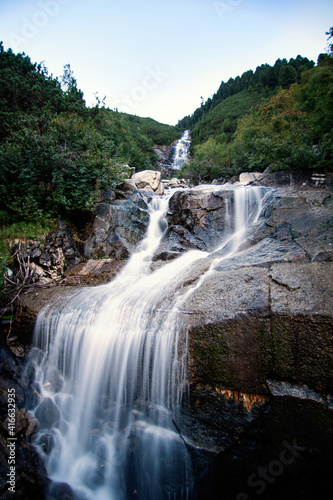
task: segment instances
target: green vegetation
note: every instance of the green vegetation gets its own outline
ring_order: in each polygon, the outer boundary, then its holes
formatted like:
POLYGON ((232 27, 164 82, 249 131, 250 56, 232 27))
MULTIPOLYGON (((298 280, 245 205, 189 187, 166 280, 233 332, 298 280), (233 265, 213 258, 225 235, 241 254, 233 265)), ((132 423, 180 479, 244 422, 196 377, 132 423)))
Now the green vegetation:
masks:
POLYGON ((123 113, 119 113, 120 118, 126 128, 130 130, 133 135, 135 134, 135 129, 152 141, 156 145, 168 145, 181 137, 181 133, 175 127, 168 125, 159 123, 151 118, 144 118, 133 115, 123 113))
POLYGON ((241 117, 253 107, 260 103, 266 98, 273 95, 274 91, 269 89, 254 92, 253 91, 243 90, 232 96, 228 97, 210 110, 209 113, 203 115, 200 121, 196 123, 191 133, 192 147, 201 144, 210 138, 214 138, 219 142, 230 141, 237 127, 238 119, 241 117))
MULTIPOLYGON (((279 59, 273 67, 266 65, 259 66, 255 72, 248 71, 241 76, 222 83, 217 93, 190 116, 186 117, 177 124, 179 129, 190 128, 192 139, 191 158, 179 174, 194 183, 238 174, 243 171, 253 171, 297 169, 318 169, 323 172, 333 171, 333 68, 332 45, 330 45, 330 54, 320 54, 317 66, 306 58, 299 56, 289 61, 279 59)), ((327 34, 332 38, 333 28, 327 34)))
POLYGON ((137 170, 154 169, 158 157, 154 150, 154 144, 169 144, 180 136, 180 132, 168 125, 163 125, 149 118, 141 118, 113 111, 97 105, 91 109, 86 106, 69 64, 65 66, 61 81, 50 76, 45 67, 32 63, 29 57, 23 54, 14 54, 10 49, 6 51, 0 43, 0 209, 5 215, 1 223, 42 220, 40 218, 60 216, 70 218, 73 211, 91 209, 99 193, 107 188, 114 186, 129 176, 129 166, 137 170))

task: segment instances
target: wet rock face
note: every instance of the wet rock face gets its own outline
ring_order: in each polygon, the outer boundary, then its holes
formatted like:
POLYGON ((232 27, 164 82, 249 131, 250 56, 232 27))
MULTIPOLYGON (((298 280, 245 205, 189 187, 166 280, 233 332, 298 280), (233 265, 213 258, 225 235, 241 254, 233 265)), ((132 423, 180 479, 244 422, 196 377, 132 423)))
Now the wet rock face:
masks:
POLYGON ((157 154, 159 158, 159 164, 160 168, 164 166, 170 166, 171 164, 174 151, 174 149, 173 145, 167 146, 156 146, 155 144, 154 149, 157 154))
MULTIPOLYGON (((245 244, 251 246, 262 240, 261 254, 264 246, 276 245, 276 252, 290 254, 284 257, 289 261, 292 253, 295 258, 301 259, 302 254, 307 260, 316 261, 331 261, 333 257, 333 220, 332 216, 333 206, 333 199, 332 192, 327 189, 313 189, 286 187, 282 187, 276 190, 265 213, 265 221, 261 221, 255 232, 245 244)), ((219 191, 209 193, 199 189, 178 191, 171 197, 169 205, 168 222, 169 228, 160 250, 180 253, 190 248, 212 251, 219 243, 224 232, 229 226, 233 228, 233 219, 234 205, 233 191, 224 188, 219 191)), ((271 261, 278 260, 276 254, 271 261)), ((256 247, 253 251, 257 252, 260 248, 256 247)), ((269 248, 267 253, 272 252, 269 248)))
POLYGON ((51 429, 54 423, 60 420, 60 412, 56 406, 50 398, 44 398, 36 410, 36 417, 38 421, 41 428, 44 429, 51 429))
POLYGON ((93 235, 85 241, 84 248, 84 254, 86 258, 95 258, 112 257, 118 259, 127 258, 133 250, 138 242, 142 239, 147 229, 149 218, 147 201, 137 192, 127 196, 127 199, 115 200, 109 203, 103 202, 98 205, 96 217, 93 226, 93 235))
POLYGON ((286 242, 291 240, 302 248, 310 261, 333 261, 333 198, 332 191, 323 189, 308 189, 308 190, 288 188, 281 188, 276 191, 276 197, 273 203, 268 209, 266 223, 272 237, 286 242))
MULTIPOLYGON (((317 497, 311 488, 318 480, 314 476, 321 470, 318 481, 325 486, 333 462, 332 401, 329 395, 333 390, 333 347, 332 195, 328 189, 295 189, 289 186, 278 189, 252 235, 248 237, 240 252, 228 260, 215 265, 215 269, 183 305, 182 321, 188 329, 188 361, 189 393, 175 421, 182 434, 187 438, 198 480, 198 499, 214 498, 232 499, 257 497, 261 472, 266 471, 269 479, 262 484, 270 498, 283 498, 286 490, 291 492, 291 498, 297 498, 297 492, 311 490, 312 498, 317 497), (290 464, 280 462, 286 456, 290 464), (282 470, 275 476, 275 466, 282 470), (206 466, 214 460, 211 469, 206 466)), ((183 191, 176 192, 170 200, 169 227, 155 260, 169 260, 190 248, 213 249, 224 231, 228 213, 232 224, 233 203, 232 192, 224 189, 223 194, 183 191)), ((147 208, 137 192, 133 198, 102 200, 95 223, 95 238, 87 241, 88 256, 125 256, 144 234, 147 208)), ((91 260, 67 274, 72 286, 78 277, 81 286, 98 277, 99 270, 105 275, 112 272, 111 265, 116 260, 110 259, 91 260)), ((213 259, 203 259, 183 277, 182 293, 196 284, 213 259)), ((15 363, 7 360, 3 365, 5 378, 15 371, 15 363)), ((28 306, 33 308, 36 297, 31 297, 28 306)), ((51 419, 57 417, 49 407, 51 419)), ((45 447, 51 446, 46 436, 45 447)), ((67 485, 58 485, 59 491, 67 485)))

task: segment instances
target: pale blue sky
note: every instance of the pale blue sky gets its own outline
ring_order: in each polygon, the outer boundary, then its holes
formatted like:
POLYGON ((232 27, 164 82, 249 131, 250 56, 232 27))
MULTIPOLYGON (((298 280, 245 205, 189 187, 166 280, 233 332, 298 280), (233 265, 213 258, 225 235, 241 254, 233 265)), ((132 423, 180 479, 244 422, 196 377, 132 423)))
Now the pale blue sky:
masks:
POLYGON ((0 40, 3 40, 5 49, 11 47, 14 52, 25 52, 35 62, 44 62, 50 74, 61 76, 64 64, 70 64, 88 105, 95 105, 94 91, 102 98, 106 95, 106 104, 110 107, 142 116, 149 116, 161 122, 173 124, 186 115, 192 113, 200 104, 200 97, 209 98, 218 88, 220 83, 265 63, 274 64, 276 59, 295 57, 299 54, 316 61, 319 54, 325 51, 327 44, 325 32, 333 25, 333 2, 329 0, 281 0, 277 1, 259 0, 73 0, 0 0, 0 40))

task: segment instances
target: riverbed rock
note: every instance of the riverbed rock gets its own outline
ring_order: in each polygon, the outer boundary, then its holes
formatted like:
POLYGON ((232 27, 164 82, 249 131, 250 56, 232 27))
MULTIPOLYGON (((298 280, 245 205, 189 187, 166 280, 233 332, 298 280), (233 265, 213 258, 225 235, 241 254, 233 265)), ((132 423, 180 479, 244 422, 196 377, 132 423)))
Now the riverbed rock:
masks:
POLYGON ((159 182, 157 189, 155 190, 155 194, 161 196, 165 195, 164 194, 164 186, 162 182, 159 182))
POLYGON ((170 179, 163 179, 163 183, 166 188, 189 188, 188 184, 186 183, 185 179, 179 179, 175 177, 174 177, 170 179))
POLYGON ((288 186, 296 188, 318 188, 320 189, 324 188, 333 189, 333 174, 326 174, 313 170, 299 170, 291 171, 287 170, 272 172, 270 168, 268 168, 261 174, 251 181, 251 184, 256 185, 277 187, 288 186))
POLYGON ((64 284, 67 286, 94 286, 107 283, 113 279, 123 267, 126 263, 126 259, 105 258, 101 259, 89 259, 68 270, 64 275, 64 284))

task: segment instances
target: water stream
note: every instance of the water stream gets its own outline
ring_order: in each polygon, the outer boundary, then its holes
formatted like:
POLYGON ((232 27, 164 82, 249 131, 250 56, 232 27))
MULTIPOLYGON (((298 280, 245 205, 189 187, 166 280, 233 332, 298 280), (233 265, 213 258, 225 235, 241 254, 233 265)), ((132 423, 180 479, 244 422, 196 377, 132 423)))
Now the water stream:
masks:
POLYGON ((215 265, 235 254, 253 225, 258 221, 265 202, 265 188, 243 187, 234 188, 233 217, 227 204, 224 236, 214 252, 190 251, 152 271, 152 260, 167 227, 166 214, 171 193, 153 198, 150 204, 150 222, 146 236, 119 275, 107 285, 80 289, 47 305, 38 315, 34 337, 35 346, 44 354, 36 365, 37 376, 43 400, 51 403, 51 413, 58 415, 52 428, 41 429, 38 441, 52 481, 69 483, 78 499, 111 500, 125 500, 133 498, 152 500, 179 498, 177 491, 182 490, 182 498, 192 498, 189 493, 193 478, 191 460, 185 436, 181 436, 177 427, 177 411, 187 388, 186 368, 187 350, 187 332, 183 325, 183 305, 187 299, 214 269, 215 265), (183 287, 182 280, 185 272, 193 267, 200 259, 209 259, 210 269, 191 286, 183 287), (46 451, 45 441, 51 444, 46 451))

